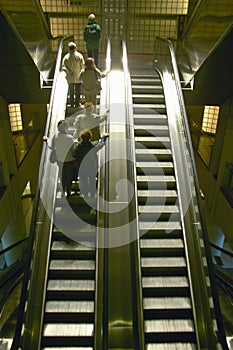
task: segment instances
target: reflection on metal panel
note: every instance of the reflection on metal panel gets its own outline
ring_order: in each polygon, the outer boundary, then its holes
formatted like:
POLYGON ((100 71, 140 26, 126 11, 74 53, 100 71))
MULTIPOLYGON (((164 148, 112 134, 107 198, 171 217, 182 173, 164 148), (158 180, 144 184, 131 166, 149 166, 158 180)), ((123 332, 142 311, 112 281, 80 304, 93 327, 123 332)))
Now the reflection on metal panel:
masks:
POLYGON ((232 0, 222 0, 221 2, 218 0, 206 0, 201 2, 194 14, 185 32, 179 53, 179 57, 178 61, 181 72, 185 81, 190 81, 207 57, 210 52, 215 48, 233 23, 233 4, 232 0))
POLYGON ((53 54, 52 54, 50 42, 52 38, 49 31, 45 18, 37 0, 2 0, 0 7, 11 27, 26 47, 32 58, 39 70, 44 80, 46 80, 54 65, 55 61, 53 54))

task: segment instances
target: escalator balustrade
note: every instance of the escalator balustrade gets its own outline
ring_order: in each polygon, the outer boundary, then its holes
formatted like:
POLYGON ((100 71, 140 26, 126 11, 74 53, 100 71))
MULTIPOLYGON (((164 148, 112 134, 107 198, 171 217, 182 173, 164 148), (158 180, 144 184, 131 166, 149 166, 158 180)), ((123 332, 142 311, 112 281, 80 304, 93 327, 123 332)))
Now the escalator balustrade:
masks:
POLYGON ((136 159, 137 186, 139 214, 140 246, 142 285, 145 344, 147 350, 164 348, 171 349, 196 349, 196 339, 190 295, 190 289, 188 279, 179 207, 177 196, 176 182, 172 154, 171 143, 169 135, 168 122, 162 84, 159 76, 152 70, 147 72, 131 71, 131 75, 133 99, 134 127, 136 159))

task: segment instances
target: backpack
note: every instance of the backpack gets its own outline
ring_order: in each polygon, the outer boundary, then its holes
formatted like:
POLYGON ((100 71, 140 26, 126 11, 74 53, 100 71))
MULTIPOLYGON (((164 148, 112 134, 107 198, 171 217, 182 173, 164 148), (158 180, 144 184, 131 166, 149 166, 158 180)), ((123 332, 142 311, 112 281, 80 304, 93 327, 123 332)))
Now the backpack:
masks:
POLYGON ((95 41, 99 40, 100 36, 100 30, 98 24, 94 23, 92 24, 88 24, 86 28, 87 39, 91 41, 95 41))

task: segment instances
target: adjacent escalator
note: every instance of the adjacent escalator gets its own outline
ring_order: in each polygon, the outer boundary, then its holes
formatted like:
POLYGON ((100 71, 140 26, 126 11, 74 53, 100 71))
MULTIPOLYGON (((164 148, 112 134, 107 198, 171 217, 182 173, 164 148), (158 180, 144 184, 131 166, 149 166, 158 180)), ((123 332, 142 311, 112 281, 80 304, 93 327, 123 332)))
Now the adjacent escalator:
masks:
POLYGON ((184 245, 184 239, 182 231, 176 180, 174 168, 171 143, 163 89, 160 76, 152 69, 143 72, 139 70, 134 73, 131 69, 131 75, 133 99, 134 126, 136 161, 137 186, 139 218, 141 267, 145 344, 147 350, 164 348, 169 349, 196 349, 196 339, 186 259, 184 245))

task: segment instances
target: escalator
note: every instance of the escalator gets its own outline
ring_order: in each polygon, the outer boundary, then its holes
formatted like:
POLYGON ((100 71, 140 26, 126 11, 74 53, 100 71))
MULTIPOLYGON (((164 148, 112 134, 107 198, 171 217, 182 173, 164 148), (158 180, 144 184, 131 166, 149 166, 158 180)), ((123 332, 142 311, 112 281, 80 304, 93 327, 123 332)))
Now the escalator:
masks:
MULTIPOLYGON (((156 72, 152 66, 148 69, 138 69, 133 66, 130 70, 132 90, 134 135, 135 143, 137 197, 138 205, 138 220, 140 240, 139 244, 141 269, 142 300, 145 349, 149 350, 156 349, 196 349, 203 348, 202 342, 214 349, 218 341, 216 335, 216 322, 209 286, 207 288, 208 299, 204 302, 207 306, 212 329, 206 339, 202 338, 201 322, 197 321, 196 301, 192 298, 196 288, 190 275, 190 258, 186 248, 186 240, 179 196, 177 177, 174 161, 174 150, 171 138, 171 132, 167 112, 167 106, 160 74, 156 72)), ((203 271, 208 281, 208 270, 204 259, 203 271)))
MULTIPOLYGON (((94 345, 94 336, 96 284, 96 215, 90 215, 91 208, 85 200, 80 194, 78 181, 73 181, 71 192, 71 196, 65 198, 61 190, 61 185, 59 181, 58 185, 54 211, 55 211, 50 257, 46 295, 41 348, 46 350, 56 347, 75 347, 75 349, 93 349, 94 345), (68 229, 68 235, 65 233, 68 229)), ((73 135, 74 130, 73 126, 74 118, 74 114, 67 118, 70 126, 68 132, 73 135)))
MULTIPOLYGON (((74 181, 70 197, 66 197, 61 189, 57 164, 50 162, 51 147, 48 142, 43 148, 32 222, 30 239, 20 302, 16 329, 11 348, 12 350, 25 349, 76 349, 89 350, 94 348, 95 336, 97 285, 99 287, 97 267, 98 252, 96 248, 98 236, 97 231, 97 216, 91 212, 94 202, 97 206, 98 199, 84 199, 79 193, 78 183, 74 181)), ((64 75, 60 68, 63 46, 60 45, 58 55, 47 125, 45 133, 51 141, 57 129, 58 120, 67 118, 72 126, 72 117, 65 114, 68 87, 64 75)), ((69 132, 74 133, 71 126, 69 132)), ((101 97, 105 102, 105 96, 101 97)))
POLYGON ((178 348, 192 349, 196 342, 186 265, 179 209, 177 202, 176 182, 166 113, 166 109, 160 76, 152 71, 153 75, 132 75, 133 102, 136 155, 137 184, 139 213, 140 245, 144 322, 145 332, 145 341, 148 349, 152 349, 155 343, 172 343, 178 348))

